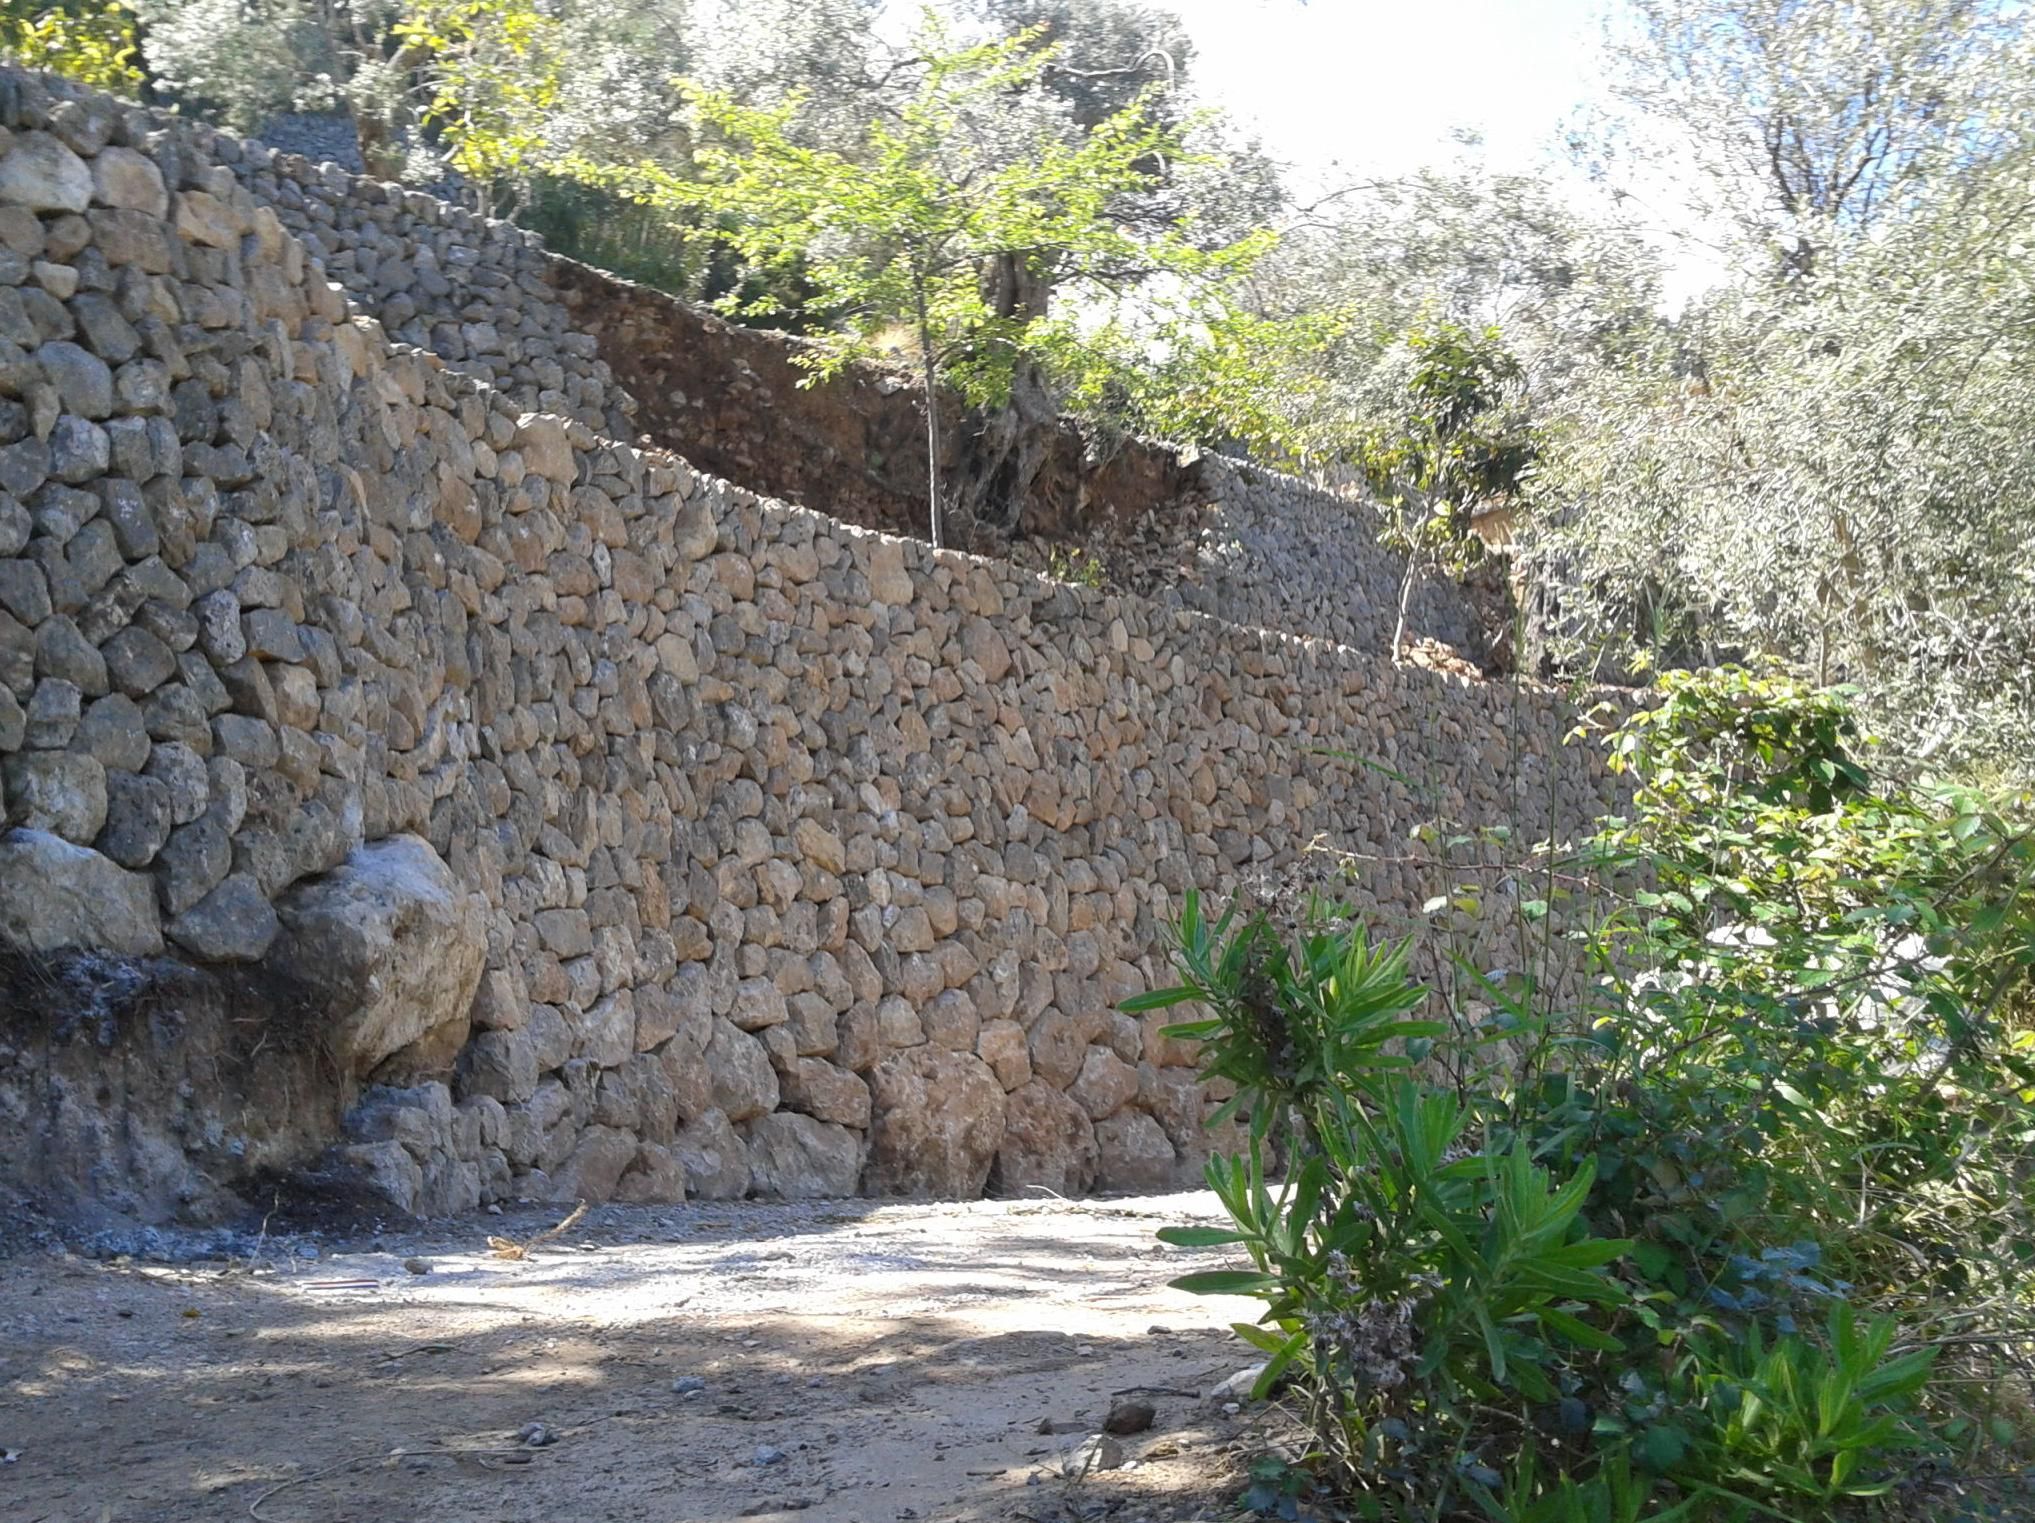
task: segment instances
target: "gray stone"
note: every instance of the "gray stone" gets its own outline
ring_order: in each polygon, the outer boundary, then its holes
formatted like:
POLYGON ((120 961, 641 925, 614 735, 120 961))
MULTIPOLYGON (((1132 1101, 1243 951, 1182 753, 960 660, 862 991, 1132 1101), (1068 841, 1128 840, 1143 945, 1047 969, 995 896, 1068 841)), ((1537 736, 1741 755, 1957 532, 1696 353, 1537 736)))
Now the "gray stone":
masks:
POLYGON ((40 535, 65 545, 100 511, 101 501, 95 493, 56 483, 47 485, 33 495, 30 505, 34 526, 40 535))
POLYGON ((153 897, 147 878, 124 870, 96 852, 32 829, 13 829, 0 838, 0 940, 37 952, 69 947, 86 947, 126 956, 154 956, 162 952, 162 941, 153 897))
POLYGON ((61 750, 69 747, 77 731, 82 713, 81 695, 74 684, 59 678, 48 678, 36 685, 26 709, 23 742, 31 750, 61 750))
POLYGON ((295 885, 276 907, 284 929, 271 957, 325 1000, 333 1025, 327 1040, 333 1056, 345 1071, 363 1076, 415 1043, 441 1045, 454 1032, 453 1050, 463 1043, 487 948, 480 908, 426 841, 415 836, 400 835, 359 847, 334 871, 295 885))
POLYGON ((164 929, 168 937, 201 962, 249 962, 259 960, 270 949, 280 929, 277 916, 257 882, 243 873, 230 874, 195 906, 172 919, 164 929))
POLYGON ((408 1150, 398 1141, 347 1144, 333 1150, 332 1164, 336 1172, 355 1180, 365 1189, 405 1214, 416 1215, 424 1185, 423 1172, 408 1150))
POLYGON ((603 1201, 612 1198, 624 1174, 636 1159, 639 1144, 634 1136, 608 1127, 596 1125, 587 1128, 564 1163, 551 1173, 555 1199, 561 1201, 603 1201))
POLYGON ((71 683, 88 697, 104 696, 111 689, 104 657, 82 634, 73 619, 60 615, 46 620, 36 632, 35 670, 39 678, 53 678, 71 683))
POLYGON ((264 660, 299 664, 304 658, 304 650, 296 622, 279 608, 250 609, 242 618, 246 651, 264 660))
POLYGON ((1097 1162, 1097 1188, 1108 1192, 1143 1193, 1166 1189, 1176 1182, 1177 1159, 1172 1145, 1155 1119, 1139 1111, 1124 1111, 1096 1124, 1097 1162))
POLYGON ((218 810, 209 807, 197 820, 173 829, 157 858, 155 881, 164 912, 172 916, 180 915, 204 898, 231 870, 233 859, 232 829, 218 810))
POLYGON ((110 465, 110 439, 105 429, 95 422, 71 413, 65 413, 57 421, 48 439, 50 475, 60 481, 73 484, 89 481, 107 473, 110 465))
POLYGON ((257 772, 265 772, 274 768, 281 757, 280 744, 274 726, 264 720, 239 714, 219 714, 210 721, 214 752, 257 772))
MULTIPOLYGON (((99 420, 107 418, 113 411, 114 399, 112 371, 103 359, 84 347, 68 341, 54 341, 43 345, 34 352, 34 358, 56 391, 62 407, 84 419, 99 420)), ((65 476, 64 470, 58 469, 55 474, 65 476)))
POLYGON ((247 653, 239 600, 230 589, 219 589, 195 600, 192 610, 198 620, 200 646, 211 660, 222 667, 242 659, 247 653))
POLYGON ((164 217, 168 210, 168 195, 160 169, 145 155, 125 147, 108 147, 99 152, 92 164, 92 181, 97 200, 103 205, 134 210, 156 218, 164 217))
POLYGON ((786 1199, 836 1198, 855 1195, 862 1167, 862 1137, 855 1131, 802 1114, 779 1112, 757 1118, 746 1128, 752 1191, 759 1196, 786 1199))
POLYGON ((0 447, 0 489, 17 499, 26 498, 40 488, 49 478, 51 461, 48 444, 44 439, 32 437, 0 447))
POLYGON ((751 1170, 746 1146, 723 1112, 712 1108, 679 1130, 669 1150, 683 1167, 691 1195, 698 1199, 738 1199, 749 1193, 751 1170))
POLYGON ((16 134, 0 159, 0 200, 40 212, 84 212, 90 204, 93 190, 93 176, 84 161, 49 132, 33 131, 16 134))
POLYGON ((127 695, 115 693, 95 700, 84 712, 75 734, 75 745, 92 755, 108 768, 136 772, 144 770, 151 753, 151 744, 140 708, 127 695))
POLYGON ((640 1144, 629 1168, 614 1189, 613 1198, 618 1201, 635 1204, 662 1204, 683 1202, 688 1197, 688 1182, 684 1164, 668 1146, 646 1142, 640 1144))
POLYGON ((132 698, 144 698, 172 679, 178 670, 175 654, 158 638, 138 626, 130 626, 117 632, 99 648, 106 662, 108 680, 114 688, 132 698))
POLYGON ((0 489, 0 556, 17 556, 26 546, 33 528, 33 521, 27 509, 14 497, 0 489))
POLYGON ((779 1082, 762 1043, 724 1019, 716 1020, 713 1035, 705 1051, 704 1058, 713 1103, 731 1121, 741 1121, 776 1110, 779 1098, 779 1082))
POLYGON ((31 561, 16 559, 0 560, 0 606, 25 625, 35 627, 49 617, 53 611, 49 596, 47 581, 41 568, 31 561))
POLYGON ((6 757, 4 771, 10 821, 31 831, 50 833, 82 845, 89 845, 104 825, 107 813, 106 769, 91 756, 65 751, 29 751, 6 757))
POLYGON ((164 783, 171 819, 174 825, 184 825, 196 820, 204 813, 209 796, 205 761, 187 744, 177 741, 159 741, 153 744, 144 772, 147 776, 164 783))
POLYGON ((529 1099, 536 1089, 539 1078, 535 1033, 524 1027, 515 1031, 485 1030, 476 1034, 461 1051, 458 1074, 459 1092, 464 1096, 490 1096, 504 1105, 514 1105, 529 1099))
POLYGON ((140 776, 129 770, 109 770, 106 776, 108 803, 106 822, 96 843, 99 850, 122 866, 137 870, 149 866, 166 843, 172 827, 168 787, 155 778, 140 776))

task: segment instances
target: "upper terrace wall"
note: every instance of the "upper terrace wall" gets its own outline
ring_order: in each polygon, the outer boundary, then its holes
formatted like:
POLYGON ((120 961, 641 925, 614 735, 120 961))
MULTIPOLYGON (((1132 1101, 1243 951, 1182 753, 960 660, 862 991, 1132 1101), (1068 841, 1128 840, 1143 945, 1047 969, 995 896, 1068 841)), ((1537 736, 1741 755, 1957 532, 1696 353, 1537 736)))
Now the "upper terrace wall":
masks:
MULTIPOLYGON (((238 141, 194 124, 174 123, 174 135, 204 157, 224 164, 299 237, 359 311, 379 319, 392 337, 428 350, 526 406, 574 417, 612 438, 675 450, 706 471, 860 525, 925 538, 924 421, 920 391, 890 369, 860 364, 817 386, 794 361, 803 340, 734 326, 693 305, 545 252, 539 240, 506 222, 484 220, 425 195, 238 141)), ((994 552, 1025 536, 1055 541, 1122 540, 1133 527, 1156 528, 1166 553, 1126 579, 1138 591, 1236 620, 1378 650, 1388 646, 1396 620, 1402 559, 1384 550, 1350 504, 1287 477, 1134 439, 1101 447, 1070 419, 1035 431, 1022 488, 980 438, 981 422, 949 399, 942 474, 945 497, 989 504, 995 522, 949 525, 964 546, 994 552)), ((1474 607, 1453 584, 1434 578, 1417 588, 1409 626, 1480 659, 1486 639, 1474 607)))
MULTIPOLYGON (((215 1212, 255 1179, 315 1166, 414 1210, 445 1211, 488 1199, 1147 1187, 1186 1177, 1206 1143, 1189 1053, 1112 1004, 1166 974, 1164 925, 1190 885, 1218 894, 1291 875, 1316 837, 1372 854, 1354 897, 1399 924, 1425 893, 1402 844, 1420 819, 1582 818, 1608 785, 1558 739, 1567 722, 1551 696, 1396 669, 1375 652, 1236 624, 1167 601, 1100 593, 780 504, 529 405, 547 392, 586 416, 616 404, 596 361, 554 386, 538 355, 476 345, 520 399, 385 336, 242 181, 145 116, 0 72, 0 808, 0 1181, 148 1217, 215 1212)), ((1495 921, 1477 947, 1489 965, 1522 957, 1495 921)))

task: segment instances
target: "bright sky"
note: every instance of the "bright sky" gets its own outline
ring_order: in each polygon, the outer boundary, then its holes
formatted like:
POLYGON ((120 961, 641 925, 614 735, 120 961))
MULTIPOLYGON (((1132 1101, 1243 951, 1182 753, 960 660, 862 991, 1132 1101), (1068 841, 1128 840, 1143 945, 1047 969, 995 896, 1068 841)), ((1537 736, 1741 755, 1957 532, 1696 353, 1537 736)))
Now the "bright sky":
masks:
MULTIPOLYGON (((1500 171, 1553 170, 1559 180, 1569 169, 1557 152, 1561 129, 1578 106, 1601 101, 1604 23, 1620 0, 1163 0, 1186 23, 1198 49, 1191 69, 1200 96, 1255 127, 1272 156, 1293 166, 1297 188, 1330 188, 1347 179, 1399 173, 1463 155, 1452 134, 1466 129, 1481 136, 1483 162, 1500 171)), ((1670 311, 1719 278, 1722 270, 1700 246, 1663 237, 1665 301, 1670 311)), ((1672 190, 1662 189, 1662 205, 1673 202, 1672 190)))
POLYGON ((1592 93, 1601 28, 1599 0, 1167 0, 1198 44, 1193 70, 1201 94, 1255 125, 1276 157, 1319 171, 1398 172, 1451 154, 1450 131, 1469 128, 1483 135, 1487 160, 1498 168, 1531 168, 1573 107, 1592 93))

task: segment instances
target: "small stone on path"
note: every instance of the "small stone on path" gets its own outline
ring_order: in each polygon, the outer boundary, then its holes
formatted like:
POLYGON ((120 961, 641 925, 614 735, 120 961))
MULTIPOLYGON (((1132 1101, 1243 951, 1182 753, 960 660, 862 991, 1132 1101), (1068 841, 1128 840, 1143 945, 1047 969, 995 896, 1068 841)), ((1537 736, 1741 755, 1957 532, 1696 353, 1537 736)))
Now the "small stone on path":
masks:
POLYGON ((1113 1404, 1104 1422, 1104 1432, 1115 1435, 1128 1436, 1144 1432, 1152 1426, 1155 1416, 1155 1408, 1152 1403, 1140 1400, 1124 1400, 1113 1404))

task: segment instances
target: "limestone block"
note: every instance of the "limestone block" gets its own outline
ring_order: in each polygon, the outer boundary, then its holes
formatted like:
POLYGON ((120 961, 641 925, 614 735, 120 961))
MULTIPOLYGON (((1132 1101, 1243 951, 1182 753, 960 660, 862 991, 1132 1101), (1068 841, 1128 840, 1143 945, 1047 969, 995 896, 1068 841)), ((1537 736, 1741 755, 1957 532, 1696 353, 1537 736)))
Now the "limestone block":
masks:
POLYGON ((27 950, 50 951, 66 947, 83 947, 128 956, 159 955, 163 946, 154 898, 147 877, 124 870, 100 854, 43 831, 18 827, 0 837, 0 939, 27 950))
POLYGON ((845 1126, 833 1124, 803 1114, 779 1112, 753 1120, 747 1130, 747 1150, 751 1168, 751 1188, 757 1196, 790 1200, 852 1196, 856 1191, 862 1168, 862 1135, 845 1126))
POLYGON ((1098 1158, 1095 1130, 1085 1111, 1064 1093, 1035 1079, 1008 1095, 1005 1131, 996 1158, 992 1182, 997 1193, 1013 1197, 1025 1194, 1030 1186, 1040 1186, 1061 1195, 1079 1196, 1094 1187, 1098 1158))
POLYGON ((411 1045, 456 1033, 463 1041, 487 949, 480 908, 424 839, 399 834, 355 849, 337 869, 294 886, 275 907, 284 930, 272 952, 274 964, 321 998, 329 1015, 331 1053, 347 1072, 363 1076, 411 1045))
POLYGON ((964 1199, 980 1195, 1005 1131, 1005 1094, 989 1067, 973 1055, 922 1047, 895 1054, 877 1065, 869 1077, 874 1111, 867 1185, 872 1193, 964 1199))

